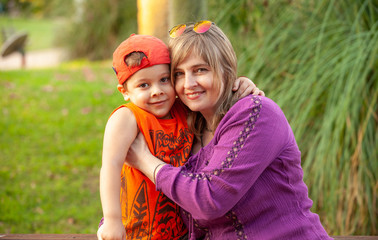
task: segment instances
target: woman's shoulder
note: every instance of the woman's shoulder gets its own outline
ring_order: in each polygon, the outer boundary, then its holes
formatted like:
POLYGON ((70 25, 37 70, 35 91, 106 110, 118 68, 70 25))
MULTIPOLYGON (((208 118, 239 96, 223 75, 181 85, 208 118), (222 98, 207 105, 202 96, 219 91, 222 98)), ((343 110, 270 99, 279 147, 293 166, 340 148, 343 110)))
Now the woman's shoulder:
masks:
POLYGON ((254 116, 258 118, 263 118, 268 117, 277 120, 282 119, 280 120, 286 121, 286 118, 283 113, 280 107, 273 100, 269 98, 264 96, 249 95, 239 100, 239 101, 234 104, 228 112, 225 117, 232 119, 246 119, 250 118, 254 116))
POLYGON ((262 108, 271 108, 275 109, 278 108, 279 110, 279 106, 273 100, 269 98, 264 96, 249 95, 245 97, 236 102, 230 110, 233 109, 238 111, 241 109, 246 109, 244 110, 252 109, 257 107, 262 108))

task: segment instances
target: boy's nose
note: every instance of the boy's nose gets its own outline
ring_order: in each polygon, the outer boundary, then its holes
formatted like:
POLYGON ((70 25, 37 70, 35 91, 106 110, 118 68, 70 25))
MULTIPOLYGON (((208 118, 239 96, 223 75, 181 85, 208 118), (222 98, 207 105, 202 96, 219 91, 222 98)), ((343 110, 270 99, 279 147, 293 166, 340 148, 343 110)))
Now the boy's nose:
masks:
POLYGON ((162 94, 165 92, 159 87, 153 87, 152 90, 152 94, 150 95, 154 96, 157 96, 162 94))

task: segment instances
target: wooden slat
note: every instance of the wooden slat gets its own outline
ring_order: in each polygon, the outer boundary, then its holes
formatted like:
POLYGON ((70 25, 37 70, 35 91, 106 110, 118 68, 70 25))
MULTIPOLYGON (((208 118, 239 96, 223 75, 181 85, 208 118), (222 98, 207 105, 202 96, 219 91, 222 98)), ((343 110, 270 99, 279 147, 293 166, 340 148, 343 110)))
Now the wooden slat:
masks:
MULTIPOLYGON (((0 234, 0 240, 73 240, 71 239, 78 240, 97 240, 97 238, 96 234, 0 234)), ((336 240, 378 240, 378 236, 331 236, 336 240)))
POLYGON ((378 236, 333 236, 331 237, 335 239, 336 240, 378 240, 378 236))
POLYGON ((0 240, 72 240, 70 239, 79 240, 97 240, 97 238, 96 234, 0 234, 0 240))

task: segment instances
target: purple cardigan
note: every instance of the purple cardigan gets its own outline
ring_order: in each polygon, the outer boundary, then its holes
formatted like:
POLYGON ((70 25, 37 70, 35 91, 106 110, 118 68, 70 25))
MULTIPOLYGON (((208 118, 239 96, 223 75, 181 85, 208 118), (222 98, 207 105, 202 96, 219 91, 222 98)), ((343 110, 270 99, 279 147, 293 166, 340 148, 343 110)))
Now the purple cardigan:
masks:
POLYGON ((308 196, 308 190, 303 180, 300 153, 290 126, 278 105, 266 97, 247 96, 236 103, 225 116, 219 125, 211 142, 190 158, 184 166, 178 168, 167 165, 161 168, 157 175, 157 189, 162 191, 170 198, 183 208, 183 218, 189 229, 190 239, 202 238, 207 239, 307 239, 331 239, 326 232, 320 222, 318 215, 310 211, 312 203, 308 196))

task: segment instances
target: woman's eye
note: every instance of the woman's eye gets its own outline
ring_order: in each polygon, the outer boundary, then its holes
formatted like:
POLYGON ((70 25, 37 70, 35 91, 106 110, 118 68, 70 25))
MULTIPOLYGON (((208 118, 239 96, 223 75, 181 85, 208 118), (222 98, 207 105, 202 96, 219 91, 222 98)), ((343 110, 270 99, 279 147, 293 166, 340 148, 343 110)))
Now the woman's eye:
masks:
POLYGON ((198 73, 206 72, 208 70, 205 68, 199 68, 195 71, 198 73))
POLYGON ((184 74, 181 72, 175 72, 174 75, 175 78, 182 76, 184 74))

